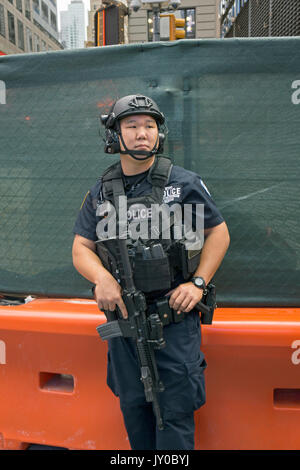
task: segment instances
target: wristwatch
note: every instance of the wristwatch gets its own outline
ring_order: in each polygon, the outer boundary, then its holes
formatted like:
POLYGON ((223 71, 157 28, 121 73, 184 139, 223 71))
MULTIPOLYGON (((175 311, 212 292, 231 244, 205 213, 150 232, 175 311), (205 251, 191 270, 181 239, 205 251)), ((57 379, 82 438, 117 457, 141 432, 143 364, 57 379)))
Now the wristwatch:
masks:
POLYGON ((203 278, 201 277, 193 277, 189 280, 191 280, 195 286, 203 290, 204 292, 206 289, 206 284, 203 278))

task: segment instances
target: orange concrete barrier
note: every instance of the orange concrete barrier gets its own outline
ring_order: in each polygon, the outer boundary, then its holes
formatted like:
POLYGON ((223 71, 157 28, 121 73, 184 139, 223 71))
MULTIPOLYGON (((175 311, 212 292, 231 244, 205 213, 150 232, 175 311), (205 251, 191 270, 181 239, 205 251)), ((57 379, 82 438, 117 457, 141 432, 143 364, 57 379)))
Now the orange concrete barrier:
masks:
POLYGON ((300 434, 298 430, 300 415, 300 309, 292 308, 281 309, 269 308, 242 308, 238 309, 217 309, 214 325, 203 328, 203 349, 208 365, 206 372, 207 401, 205 406, 196 412, 196 448, 204 449, 300 449, 300 434))
POLYGON ((20 306, 0 307, 0 339, 2 346, 0 369, 0 448, 9 449, 20 449, 26 447, 25 443, 35 443, 77 449, 129 449, 128 439, 120 413, 118 400, 110 391, 106 385, 106 357, 107 343, 99 338, 95 327, 106 320, 93 301, 73 300, 46 300, 39 299, 20 306))
MULTIPOLYGON (((93 449, 126 450, 130 448, 119 406, 119 401, 106 386, 106 356, 107 344, 99 338, 95 328, 106 320, 93 301, 81 300, 36 299, 22 306, 0 306, 0 449, 24 449, 31 443, 64 447, 72 449, 93 449)), ((208 365, 206 372, 207 404, 195 413, 196 428, 196 449, 300 449, 300 436, 297 430, 300 414, 300 309, 245 309, 216 309, 214 325, 202 326, 203 348, 208 365)))

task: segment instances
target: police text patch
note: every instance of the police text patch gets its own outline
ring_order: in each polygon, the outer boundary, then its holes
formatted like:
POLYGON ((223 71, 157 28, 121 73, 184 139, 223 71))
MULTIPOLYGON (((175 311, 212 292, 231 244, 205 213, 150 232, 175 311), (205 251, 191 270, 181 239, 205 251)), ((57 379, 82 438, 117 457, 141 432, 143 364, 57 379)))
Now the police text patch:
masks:
POLYGON ((182 188, 182 186, 178 184, 173 184, 175 185, 166 186, 164 190, 163 203, 168 203, 174 201, 179 202, 181 198, 182 188))

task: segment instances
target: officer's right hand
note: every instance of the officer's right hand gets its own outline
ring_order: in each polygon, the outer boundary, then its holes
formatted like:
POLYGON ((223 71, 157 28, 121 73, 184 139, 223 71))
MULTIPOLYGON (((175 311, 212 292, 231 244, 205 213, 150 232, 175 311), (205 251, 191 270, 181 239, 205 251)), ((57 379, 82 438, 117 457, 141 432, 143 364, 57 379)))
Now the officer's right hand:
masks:
POLYGON ((128 313, 125 305, 121 295, 121 287, 111 274, 107 271, 101 274, 100 280, 96 283, 94 291, 94 296, 100 310, 105 311, 103 310, 113 311, 117 308, 115 307, 118 306, 122 314, 123 318, 128 318, 128 313))

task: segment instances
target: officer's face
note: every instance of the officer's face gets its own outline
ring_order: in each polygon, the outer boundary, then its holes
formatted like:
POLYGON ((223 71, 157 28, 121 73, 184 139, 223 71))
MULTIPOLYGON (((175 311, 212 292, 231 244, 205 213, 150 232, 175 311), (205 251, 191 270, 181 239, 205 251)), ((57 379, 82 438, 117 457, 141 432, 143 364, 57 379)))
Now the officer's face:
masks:
MULTIPOLYGON (((132 115, 134 116, 129 116, 121 120, 120 124, 122 136, 126 145, 129 150, 138 150, 151 151, 154 147, 156 143, 158 134, 158 128, 155 120, 151 116, 143 115, 132 115)), ((120 141, 121 150, 125 150, 121 142, 120 141)))

